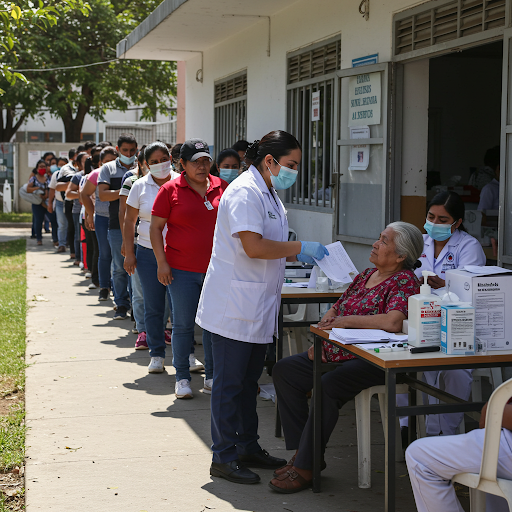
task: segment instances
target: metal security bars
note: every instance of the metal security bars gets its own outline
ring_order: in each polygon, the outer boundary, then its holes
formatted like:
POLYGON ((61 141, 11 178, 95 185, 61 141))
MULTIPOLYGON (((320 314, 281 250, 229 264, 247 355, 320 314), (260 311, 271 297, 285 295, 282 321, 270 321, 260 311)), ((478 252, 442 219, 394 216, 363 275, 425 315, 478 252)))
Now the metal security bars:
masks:
POLYGON ((340 37, 328 42, 311 46, 306 50, 288 55, 287 116, 287 130, 298 139, 302 147, 302 159, 296 184, 285 192, 285 202, 291 205, 303 206, 311 208, 333 208, 333 194, 331 177, 333 170, 333 139, 334 135, 335 83, 336 70, 340 68, 340 37), (316 114, 313 118, 313 98, 315 98, 316 114))
POLYGON ((214 148, 217 153, 222 150, 231 146, 238 140, 247 138, 247 107, 246 103, 247 99, 247 75, 245 71, 244 72, 234 75, 215 84, 214 128, 214 148))
POLYGON ((464 44, 469 44, 484 37, 488 38, 503 32, 504 28, 507 24, 507 12, 508 0, 456 0, 446 1, 435 0, 396 15, 394 19, 394 56, 399 58, 412 57, 418 52, 425 53, 436 51, 436 45, 443 44, 444 48, 464 44))

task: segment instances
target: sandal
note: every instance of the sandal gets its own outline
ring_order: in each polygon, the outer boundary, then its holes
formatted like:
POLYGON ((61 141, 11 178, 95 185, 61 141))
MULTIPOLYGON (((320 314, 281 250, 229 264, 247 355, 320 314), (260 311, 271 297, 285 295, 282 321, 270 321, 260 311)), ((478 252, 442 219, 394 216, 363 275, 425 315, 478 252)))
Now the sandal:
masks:
POLYGON ((37 240, 37 245, 39 246, 43 245, 43 242, 39 240, 38 242, 37 240))
POLYGON ((269 487, 274 490, 280 493, 289 494, 295 493, 299 492, 308 488, 312 485, 312 480, 306 480, 293 469, 291 469, 284 474, 274 479, 269 482, 269 487), (285 485, 280 486, 276 485, 278 483, 285 485))
POLYGON ((273 472, 273 476, 276 478, 282 475, 287 473, 290 469, 292 469, 294 462, 295 462, 296 454, 287 462, 287 464, 277 469, 273 472))

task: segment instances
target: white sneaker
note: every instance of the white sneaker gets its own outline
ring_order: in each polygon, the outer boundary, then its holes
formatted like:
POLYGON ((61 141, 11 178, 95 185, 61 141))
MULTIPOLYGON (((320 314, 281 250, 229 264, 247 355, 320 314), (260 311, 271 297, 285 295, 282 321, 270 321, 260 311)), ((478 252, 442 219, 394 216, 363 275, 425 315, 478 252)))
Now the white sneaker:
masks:
POLYGON ((88 287, 89 290, 93 290, 99 288, 93 283, 91 283, 88 287))
POLYGON ((164 358, 160 357, 151 357, 151 360, 148 366, 148 373, 161 373, 165 370, 164 363, 164 358))
POLYGON ((86 272, 85 274, 85 278, 90 278, 92 277, 92 273, 90 272, 86 272))
POLYGON ((193 393, 190 387, 190 381, 186 379, 182 379, 182 380, 176 382, 175 386, 175 390, 176 398, 181 399, 188 399, 193 398, 193 393))
POLYGON ((196 358, 194 354, 190 354, 189 359, 189 369, 191 372, 200 371, 204 370, 204 365, 197 359, 196 358))
POLYGON ((213 378, 211 379, 206 379, 206 377, 205 376, 204 382, 203 393, 211 395, 212 393, 213 378))

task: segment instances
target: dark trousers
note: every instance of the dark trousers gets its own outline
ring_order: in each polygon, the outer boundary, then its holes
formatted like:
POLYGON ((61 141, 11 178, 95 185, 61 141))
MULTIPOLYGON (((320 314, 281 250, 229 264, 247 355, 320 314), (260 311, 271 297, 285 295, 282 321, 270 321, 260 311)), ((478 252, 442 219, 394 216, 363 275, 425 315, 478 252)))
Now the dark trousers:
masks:
POLYGON ((211 398, 211 423, 213 462, 225 463, 238 459, 238 455, 247 455, 260 451, 258 431, 257 400, 258 380, 262 373, 267 345, 243 342, 231 339, 212 333, 212 341, 214 373, 214 379, 211 398))
POLYGON ((99 250, 98 244, 95 231, 90 231, 86 228, 84 220, 82 221, 82 225, 85 234, 87 251, 86 256, 87 267, 92 275, 91 280, 93 284, 99 286, 98 266, 99 250))
MULTIPOLYGON (((308 405, 307 393, 313 388, 313 363, 305 352, 281 360, 273 367, 273 378, 279 405, 279 409, 287 450, 299 450, 294 465, 302 469, 311 470, 313 466, 313 414, 308 405)), ((339 417, 339 409, 363 390, 376 385, 381 385, 385 383, 385 375, 382 370, 360 359, 353 359, 346 361, 340 366, 322 376, 322 433, 321 438, 322 456, 339 417)))
POLYGON ((42 229, 45 215, 47 211, 41 204, 32 204, 33 224, 33 231, 38 241, 42 241, 42 229))
POLYGON ((67 243, 69 245, 71 254, 75 254, 75 247, 74 243, 75 235, 75 227, 72 213, 73 201, 65 200, 65 204, 64 209, 66 218, 68 222, 67 243))

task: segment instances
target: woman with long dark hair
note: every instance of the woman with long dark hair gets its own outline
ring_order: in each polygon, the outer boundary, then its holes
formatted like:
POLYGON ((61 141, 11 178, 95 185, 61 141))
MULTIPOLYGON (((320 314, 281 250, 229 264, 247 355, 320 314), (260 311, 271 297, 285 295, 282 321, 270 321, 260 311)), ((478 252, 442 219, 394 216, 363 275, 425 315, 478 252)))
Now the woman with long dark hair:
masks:
POLYGON ((258 381, 263 369, 266 349, 277 330, 277 321, 286 261, 314 262, 313 257, 321 260, 328 251, 318 242, 288 242, 288 224, 284 207, 276 192, 290 187, 295 182, 301 157, 301 146, 294 136, 286 132, 278 130, 269 133, 248 148, 246 155, 254 164, 230 184, 220 201, 212 253, 195 321, 204 329, 211 332, 214 369, 211 405, 211 419, 213 459, 209 474, 237 483, 252 484, 261 478, 247 467, 278 468, 287 462, 271 456, 258 445, 258 419, 256 408, 258 381))

